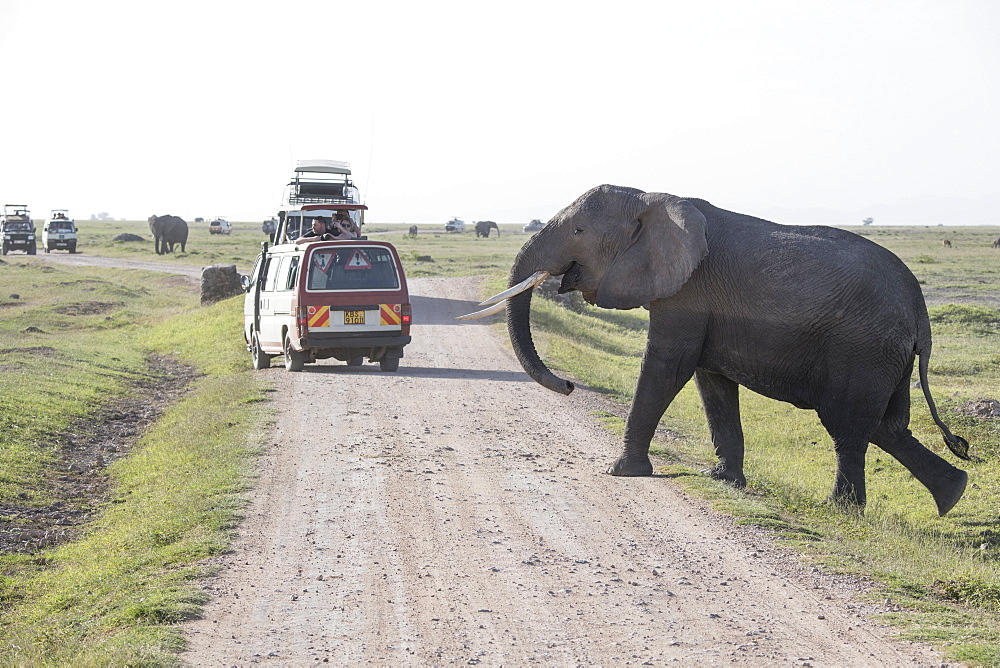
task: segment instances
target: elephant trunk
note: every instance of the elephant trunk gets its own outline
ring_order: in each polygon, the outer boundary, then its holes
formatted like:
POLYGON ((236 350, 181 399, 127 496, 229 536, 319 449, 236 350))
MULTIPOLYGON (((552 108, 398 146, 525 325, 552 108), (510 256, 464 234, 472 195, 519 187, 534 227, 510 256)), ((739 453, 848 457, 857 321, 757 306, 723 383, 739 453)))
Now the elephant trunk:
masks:
MULTIPOLYGON (((574 390, 574 383, 559 378, 553 374, 541 360, 535 348, 530 329, 530 308, 532 293, 530 289, 507 299, 507 326, 515 354, 528 375, 537 382, 550 390, 568 395, 574 390)), ((533 266, 524 260, 525 252, 523 248, 511 271, 509 285, 514 286, 532 271, 520 268, 533 266)))

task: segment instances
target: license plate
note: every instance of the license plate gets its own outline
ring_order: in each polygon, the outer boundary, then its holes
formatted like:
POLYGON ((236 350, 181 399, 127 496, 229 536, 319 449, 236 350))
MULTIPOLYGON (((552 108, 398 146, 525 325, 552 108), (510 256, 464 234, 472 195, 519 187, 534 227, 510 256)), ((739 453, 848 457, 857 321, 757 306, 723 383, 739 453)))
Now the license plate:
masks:
POLYGON ((344 312, 344 325, 365 325, 365 311, 361 310, 354 311, 350 310, 344 312))

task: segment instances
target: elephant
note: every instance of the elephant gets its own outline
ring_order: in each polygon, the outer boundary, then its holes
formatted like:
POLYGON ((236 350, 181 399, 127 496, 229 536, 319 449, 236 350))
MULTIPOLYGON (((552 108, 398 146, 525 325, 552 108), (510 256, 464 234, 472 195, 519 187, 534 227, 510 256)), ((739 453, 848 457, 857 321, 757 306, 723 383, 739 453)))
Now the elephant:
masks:
POLYGON ((185 252, 185 248, 188 235, 188 224, 179 217, 171 215, 159 216, 153 215, 148 218, 150 230, 154 237, 156 254, 160 255, 173 252, 175 244, 180 244, 181 252, 185 252))
POLYGON ((409 227, 408 234, 411 237, 416 237, 418 233, 418 228, 416 225, 412 225, 409 227))
POLYGON ((681 388, 694 376, 718 460, 708 476, 744 488, 744 437, 740 420, 739 387, 816 412, 835 445, 836 473, 830 501, 862 510, 866 502, 865 457, 870 442, 894 457, 928 489, 943 517, 963 496, 969 475, 920 443, 909 430, 910 378, 917 355, 922 393, 949 449, 960 459, 969 460, 967 440, 952 433, 939 417, 926 380, 932 341, 927 309, 916 278, 896 255, 859 235, 829 227, 784 225, 715 207, 707 201, 604 184, 589 191, 561 211, 519 250, 509 274, 509 289, 482 303, 493 306, 461 318, 481 317, 506 308, 508 331, 517 357, 529 376, 549 389, 568 395, 575 385, 554 375, 538 356, 530 332, 531 289, 550 275, 562 277, 559 292, 579 291, 590 304, 609 309, 649 309, 647 342, 623 438, 621 453, 606 472, 617 476, 649 476, 654 471, 647 450, 663 414, 681 388))
POLYGON ((1000 238, 997 239, 997 240, 993 242, 992 246, 994 247, 992 248, 1000 248, 1000 238))
POLYGON ((477 238, 481 237, 488 238, 490 233, 491 228, 496 230, 498 236, 500 235, 500 231, 497 225, 494 221, 480 221, 475 223, 475 230, 477 238))

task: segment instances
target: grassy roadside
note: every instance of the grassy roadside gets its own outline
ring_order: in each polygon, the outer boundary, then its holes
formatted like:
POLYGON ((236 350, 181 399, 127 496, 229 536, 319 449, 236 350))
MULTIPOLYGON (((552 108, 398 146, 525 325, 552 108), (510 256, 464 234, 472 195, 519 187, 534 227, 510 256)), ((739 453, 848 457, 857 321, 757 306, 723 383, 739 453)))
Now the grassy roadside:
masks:
POLYGON ((184 618, 203 600, 196 581, 205 575, 204 558, 225 550, 265 427, 261 388, 247 368, 239 327, 241 304, 237 298, 201 309, 196 288, 180 288, 163 274, 67 268, 9 256, 0 266, 0 282, 5 286, 0 331, 0 466, 1 523, 14 526, 19 516, 66 506, 55 481, 89 475, 99 498, 68 500, 97 508, 72 532, 74 539, 51 548, 9 553, 0 558, 0 665, 170 665, 182 641, 171 623, 184 618), (64 467, 64 455, 83 439, 88 417, 102 406, 136 394, 135 380, 159 381, 146 359, 152 354, 167 356, 198 371, 194 381, 132 448, 131 455, 85 469, 64 467))

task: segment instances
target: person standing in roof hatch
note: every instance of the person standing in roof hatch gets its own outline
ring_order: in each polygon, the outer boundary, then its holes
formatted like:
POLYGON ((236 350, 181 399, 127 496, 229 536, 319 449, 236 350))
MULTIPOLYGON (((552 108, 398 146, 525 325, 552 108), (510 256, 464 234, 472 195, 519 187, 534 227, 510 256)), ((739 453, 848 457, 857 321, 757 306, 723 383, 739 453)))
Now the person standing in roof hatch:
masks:
POLYGON ((293 243, 299 243, 323 240, 333 240, 334 236, 328 232, 325 218, 318 216, 312 219, 312 228, 297 239, 293 243))
POLYGON ((359 237, 359 230, 347 212, 342 211, 338 211, 334 217, 332 233, 336 239, 354 239, 359 237))

